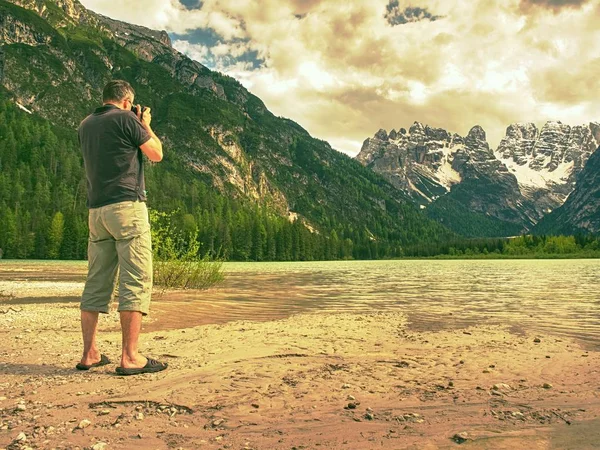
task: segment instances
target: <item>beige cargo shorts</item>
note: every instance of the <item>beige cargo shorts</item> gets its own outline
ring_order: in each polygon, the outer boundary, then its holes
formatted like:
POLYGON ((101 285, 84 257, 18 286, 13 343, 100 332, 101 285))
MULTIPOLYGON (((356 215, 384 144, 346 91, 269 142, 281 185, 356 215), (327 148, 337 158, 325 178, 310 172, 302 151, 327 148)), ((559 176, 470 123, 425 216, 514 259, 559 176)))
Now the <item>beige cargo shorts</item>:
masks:
POLYGON ((119 302, 118 311, 138 311, 148 315, 152 288, 152 254, 150 228, 147 206, 145 202, 135 201, 125 201, 89 210, 88 274, 80 306, 81 310, 108 313, 111 299, 114 291, 118 272, 119 278, 118 296, 119 302))

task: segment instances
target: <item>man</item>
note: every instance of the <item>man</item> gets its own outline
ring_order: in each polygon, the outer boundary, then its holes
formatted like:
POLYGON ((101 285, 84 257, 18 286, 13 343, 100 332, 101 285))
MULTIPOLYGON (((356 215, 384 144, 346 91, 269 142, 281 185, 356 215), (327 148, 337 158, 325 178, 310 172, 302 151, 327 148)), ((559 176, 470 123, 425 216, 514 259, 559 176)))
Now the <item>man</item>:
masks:
POLYGON ((75 368, 84 370, 109 364, 110 360, 98 350, 96 336, 99 313, 108 313, 110 301, 115 287, 117 272, 119 272, 119 310, 122 333, 122 352, 120 364, 116 371, 120 376, 162 371, 167 368, 167 364, 145 357, 138 352, 138 340, 141 329, 142 316, 148 314, 152 285, 152 257, 151 242, 142 159, 142 152, 152 161, 157 162, 163 160, 162 144, 150 127, 151 119, 150 107, 143 109, 137 104, 136 113, 132 111, 134 91, 130 84, 122 80, 115 80, 108 83, 103 90, 103 105, 81 122, 78 132, 88 184, 89 232, 88 255, 88 275, 81 301, 81 322, 84 348, 82 358, 75 368))

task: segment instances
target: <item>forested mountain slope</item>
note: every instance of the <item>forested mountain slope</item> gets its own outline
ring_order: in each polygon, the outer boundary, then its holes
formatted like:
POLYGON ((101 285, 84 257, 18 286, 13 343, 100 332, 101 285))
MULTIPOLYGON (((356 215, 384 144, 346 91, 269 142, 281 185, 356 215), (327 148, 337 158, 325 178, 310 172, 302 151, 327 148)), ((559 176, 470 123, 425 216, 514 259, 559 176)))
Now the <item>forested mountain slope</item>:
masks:
POLYGON ((11 2, 0 0, 0 78, 4 132, 0 134, 1 193, 0 199, 0 243, 6 257, 85 257, 86 228, 85 187, 75 132, 77 124, 98 105, 104 83, 119 77, 130 81, 136 90, 136 100, 153 108, 153 127, 165 144, 165 161, 147 168, 149 207, 175 212, 179 226, 191 231, 198 228, 203 251, 240 260, 342 258, 369 258, 402 255, 404 246, 446 239, 452 233, 423 215, 383 178, 310 135, 295 122, 272 115, 261 101, 233 79, 210 70, 173 49, 166 33, 127 24, 95 14, 73 0, 19 0, 11 2), (63 237, 58 240, 62 215, 63 237))

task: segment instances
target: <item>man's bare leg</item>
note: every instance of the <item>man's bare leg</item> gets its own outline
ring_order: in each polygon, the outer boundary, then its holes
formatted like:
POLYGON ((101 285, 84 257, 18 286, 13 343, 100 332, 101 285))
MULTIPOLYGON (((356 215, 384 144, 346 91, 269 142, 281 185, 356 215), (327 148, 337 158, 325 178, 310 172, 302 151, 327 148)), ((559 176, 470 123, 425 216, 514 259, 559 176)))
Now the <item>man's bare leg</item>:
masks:
POLYGON ((84 346, 83 355, 80 364, 88 366, 98 362, 101 360, 101 354, 98 349, 96 342, 96 335, 98 322, 99 312, 95 311, 85 311, 81 310, 81 324, 84 346))
POLYGON ((137 311, 120 311, 120 317, 122 332, 122 355, 120 368, 141 368, 145 366, 148 359, 138 353, 138 343, 142 322, 142 313, 137 311))

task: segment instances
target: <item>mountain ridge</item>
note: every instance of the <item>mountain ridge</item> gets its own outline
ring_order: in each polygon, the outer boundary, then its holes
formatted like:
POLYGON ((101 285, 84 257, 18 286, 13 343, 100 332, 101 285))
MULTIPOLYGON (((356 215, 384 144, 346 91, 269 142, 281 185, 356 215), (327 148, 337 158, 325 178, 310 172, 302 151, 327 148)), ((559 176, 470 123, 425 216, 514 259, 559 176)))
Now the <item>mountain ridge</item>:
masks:
POLYGON ((546 214, 563 203, 575 185, 577 176, 600 141, 599 124, 594 122, 581 126, 571 126, 549 121, 539 130, 534 123, 511 124, 507 129, 506 134, 495 151, 490 148, 483 129, 475 125, 466 137, 416 122, 408 129, 393 130, 389 133, 381 128, 372 138, 366 139, 356 159, 362 164, 383 175, 429 214, 452 228, 456 232, 470 236, 497 236, 498 231, 507 236, 529 231, 546 214), (477 215, 472 219, 489 225, 479 230, 471 229, 465 221, 465 215, 477 215), (497 226, 489 227, 491 219, 497 221, 497 226))

